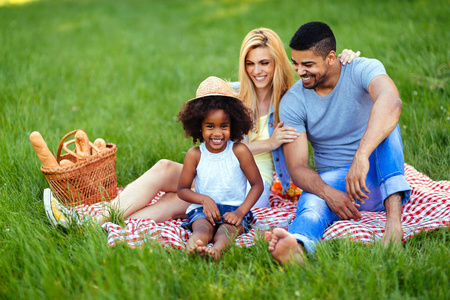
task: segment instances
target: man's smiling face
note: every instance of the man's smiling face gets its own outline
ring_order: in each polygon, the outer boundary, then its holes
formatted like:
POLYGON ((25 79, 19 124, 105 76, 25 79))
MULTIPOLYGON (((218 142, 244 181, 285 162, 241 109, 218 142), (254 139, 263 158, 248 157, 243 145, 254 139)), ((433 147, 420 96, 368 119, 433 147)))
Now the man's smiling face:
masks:
POLYGON ((320 55, 315 54, 313 50, 297 50, 291 49, 291 58, 293 65, 294 69, 300 77, 302 81, 304 88, 309 89, 314 89, 324 82, 327 78, 328 68, 328 55, 325 59, 320 55))

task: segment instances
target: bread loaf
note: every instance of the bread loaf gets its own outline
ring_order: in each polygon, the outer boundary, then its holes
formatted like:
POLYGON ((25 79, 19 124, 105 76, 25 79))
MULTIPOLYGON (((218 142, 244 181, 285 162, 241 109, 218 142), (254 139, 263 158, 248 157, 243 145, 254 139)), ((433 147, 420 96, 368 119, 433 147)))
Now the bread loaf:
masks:
POLYGON ((85 131, 83 130, 78 130, 75 135, 75 145, 76 143, 75 153, 79 155, 80 157, 85 158, 90 156, 91 154, 91 150, 88 137, 85 131))
POLYGON ((33 147, 39 159, 44 167, 59 167, 59 165, 56 160, 55 158, 47 146, 47 145, 40 133, 36 131, 35 131, 30 134, 30 140, 33 147))

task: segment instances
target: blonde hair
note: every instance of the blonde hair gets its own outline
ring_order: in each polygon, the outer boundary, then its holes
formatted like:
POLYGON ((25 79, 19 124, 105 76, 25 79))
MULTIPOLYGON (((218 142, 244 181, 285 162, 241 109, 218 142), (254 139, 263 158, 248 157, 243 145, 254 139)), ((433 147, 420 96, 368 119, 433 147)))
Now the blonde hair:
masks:
MULTIPOLYGON (((259 28, 251 31, 247 34, 242 43, 240 52, 239 71, 239 76, 240 86, 239 97, 254 114, 254 129, 258 130, 260 117, 257 98, 254 84, 246 70, 246 59, 249 52, 254 49, 259 48, 267 48, 274 61, 274 74, 271 87, 272 93, 270 105, 274 107, 274 127, 279 121, 279 105, 282 97, 293 84, 294 82, 293 68, 286 54, 284 47, 280 38, 273 30, 265 28, 259 28)), ((257 132, 257 137, 261 133, 257 132)))

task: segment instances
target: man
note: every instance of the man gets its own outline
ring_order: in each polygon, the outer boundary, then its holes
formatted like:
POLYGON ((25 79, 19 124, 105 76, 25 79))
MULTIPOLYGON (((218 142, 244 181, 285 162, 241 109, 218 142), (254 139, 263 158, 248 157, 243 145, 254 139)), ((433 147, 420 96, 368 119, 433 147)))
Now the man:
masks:
POLYGON ((300 27, 290 42, 294 68, 301 78, 284 96, 280 105, 280 119, 287 126, 295 127, 300 135, 294 142, 285 144, 283 148, 289 172, 294 183, 304 191, 299 199, 296 216, 288 231, 278 228, 271 233, 269 248, 274 258, 281 263, 294 262, 303 262, 305 252, 313 252, 315 244, 320 241, 326 228, 335 221, 362 218, 359 210, 370 211, 386 211, 387 220, 383 240, 386 246, 390 243, 401 244, 403 233, 401 222, 402 205, 408 201, 410 194, 410 188, 404 176, 404 162, 402 144, 398 123, 402 105, 397 88, 393 82, 387 75, 383 66, 378 60, 362 58, 356 59, 350 64, 342 66, 336 57, 336 43, 333 33, 327 24, 319 22, 311 22, 300 27), (314 151, 315 171, 308 166, 308 139, 314 151))

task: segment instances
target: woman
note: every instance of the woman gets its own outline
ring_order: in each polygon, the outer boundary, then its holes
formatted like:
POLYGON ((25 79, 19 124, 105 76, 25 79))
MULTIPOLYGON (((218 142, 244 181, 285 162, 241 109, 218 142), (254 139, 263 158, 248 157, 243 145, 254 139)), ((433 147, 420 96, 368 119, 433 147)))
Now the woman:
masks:
POLYGON ((285 190, 290 186, 290 178, 288 174, 281 145, 293 141, 299 134, 291 127, 283 127, 283 123, 279 122, 278 115, 279 104, 283 95, 294 84, 294 77, 291 65, 287 57, 281 40, 274 31, 264 28, 259 28, 248 33, 241 46, 239 68, 239 76, 240 88, 239 97, 254 113, 254 130, 248 134, 248 139, 246 143, 254 157, 264 181, 264 193, 257 203, 258 206, 268 206, 268 201, 273 180, 273 174, 275 169, 285 190))
MULTIPOLYGON (((281 145, 293 141, 299 134, 291 127, 284 127, 278 119, 278 109, 281 98, 294 82, 293 70, 280 39, 274 31, 264 28, 249 31, 242 44, 240 53, 239 72, 240 89, 238 83, 231 83, 235 89, 239 88, 239 96, 254 113, 255 130, 249 133, 246 143, 253 155, 264 180, 264 191, 254 207, 263 207, 269 205, 270 190, 273 180, 272 171, 276 170, 284 189, 288 188, 290 184, 290 179, 284 159, 281 145)), ((186 210, 190 204, 178 198, 176 193, 178 181, 182 168, 182 164, 168 160, 162 159, 140 177, 130 184, 110 203, 110 207, 123 213, 124 219, 151 219, 158 223, 171 219, 186 218, 186 210), (166 192, 155 204, 148 205, 160 191, 166 192)), ((58 211, 65 208, 54 199, 44 197, 44 203, 47 215, 54 225, 65 223, 64 218, 58 211)), ((350 62, 360 54, 349 50, 344 50, 340 56, 343 64, 350 62)), ((103 224, 109 218, 109 209, 105 209, 97 218, 98 223, 103 224)))

